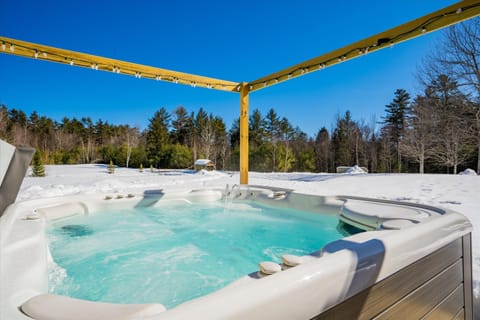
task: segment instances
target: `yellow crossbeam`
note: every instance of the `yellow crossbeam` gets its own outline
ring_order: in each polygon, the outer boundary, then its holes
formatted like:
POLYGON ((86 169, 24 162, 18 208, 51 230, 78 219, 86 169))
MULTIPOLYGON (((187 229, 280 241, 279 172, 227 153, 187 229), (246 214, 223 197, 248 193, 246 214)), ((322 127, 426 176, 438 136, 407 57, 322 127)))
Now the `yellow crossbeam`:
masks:
POLYGON ((282 70, 248 83, 248 88, 249 92, 259 90, 287 80, 308 74, 358 57, 414 38, 426 33, 432 32, 448 26, 471 18, 480 15, 480 0, 465 0, 396 27, 341 48, 306 61, 282 70))
POLYGON ((71 65, 127 75, 134 76, 138 78, 145 78, 187 85, 194 87, 201 87, 225 91, 237 91, 238 82, 234 82, 196 75, 143 65, 104 57, 83 53, 38 44, 9 38, 0 36, 0 53, 8 54, 71 65))

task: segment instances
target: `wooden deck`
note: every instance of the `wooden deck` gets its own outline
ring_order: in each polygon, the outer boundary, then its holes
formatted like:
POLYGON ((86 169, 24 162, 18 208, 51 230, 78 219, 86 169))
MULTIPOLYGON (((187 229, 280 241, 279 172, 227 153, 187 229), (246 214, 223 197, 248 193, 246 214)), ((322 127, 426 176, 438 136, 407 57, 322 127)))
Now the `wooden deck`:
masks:
POLYGON ((412 264, 365 290, 313 318, 317 320, 324 319, 427 319, 431 320, 456 319, 473 319, 472 273, 471 248, 471 235, 469 234, 456 240, 412 264))

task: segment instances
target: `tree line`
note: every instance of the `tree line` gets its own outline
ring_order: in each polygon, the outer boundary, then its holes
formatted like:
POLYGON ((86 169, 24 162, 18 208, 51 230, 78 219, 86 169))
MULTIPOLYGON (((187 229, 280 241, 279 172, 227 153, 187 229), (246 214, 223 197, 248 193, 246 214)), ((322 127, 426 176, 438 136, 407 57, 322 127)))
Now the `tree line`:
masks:
MULTIPOLYGON (((421 92, 413 97, 404 89, 398 89, 393 94, 392 101, 385 106, 385 113, 380 119, 354 120, 351 111, 336 116, 334 126, 329 130, 323 126, 312 138, 272 108, 263 115, 259 109, 252 110, 249 120, 250 171, 281 172, 301 171, 318 172, 335 172, 337 167, 357 165, 367 167, 370 172, 386 172, 455 173, 469 167, 480 171, 480 22, 477 17, 469 22, 449 28, 435 54, 428 56, 418 72, 421 92)), ((196 112, 190 112, 180 105, 171 114, 163 107, 154 113, 145 130, 127 125, 114 125, 102 120, 93 121, 88 116, 80 119, 67 117, 57 121, 33 112, 29 116, 22 111, 2 105, 0 109, 0 138, 14 145, 29 145, 36 148, 45 164, 104 163, 112 162, 119 166, 134 167, 152 166, 156 168, 191 168, 195 159, 206 158, 214 161, 219 170, 239 170, 239 122, 238 118, 228 129, 222 118, 201 108, 196 112)))

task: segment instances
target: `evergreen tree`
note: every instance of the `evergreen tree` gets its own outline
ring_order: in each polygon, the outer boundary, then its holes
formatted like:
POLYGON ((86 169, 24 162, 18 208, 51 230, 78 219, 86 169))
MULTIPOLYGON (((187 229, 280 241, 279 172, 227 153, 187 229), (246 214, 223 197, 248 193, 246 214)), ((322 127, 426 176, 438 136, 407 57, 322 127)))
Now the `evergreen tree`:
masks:
POLYGON ((315 167, 318 172, 329 172, 330 156, 330 140, 328 130, 323 126, 318 132, 316 136, 314 145, 315 159, 315 167))
POLYGON ((187 133, 188 131, 187 138, 187 146, 191 149, 193 157, 193 159, 197 159, 198 157, 198 148, 196 138, 196 134, 195 123, 194 118, 195 120, 195 114, 196 113, 192 112, 191 113, 187 120, 187 133))
POLYGON ((229 131, 230 143, 230 144, 232 148, 236 148, 239 147, 240 141, 240 135, 239 122, 239 118, 236 118, 233 122, 229 131))
POLYGON ((338 117, 337 120, 336 127, 333 132, 332 139, 332 144, 334 156, 334 163, 335 167, 342 166, 350 166, 353 164, 352 157, 352 151, 350 137, 349 132, 352 125, 351 113, 347 110, 344 117, 338 117))
POLYGON ((83 163, 90 163, 94 159, 95 145, 95 130, 94 125, 90 117, 82 117, 81 122, 81 127, 82 137, 80 141, 81 143, 81 154, 83 159, 83 163))
POLYGON ((8 136, 7 135, 8 129, 10 125, 8 110, 6 106, 4 105, 0 105, 0 138, 6 140, 6 141, 10 141, 8 136))
POLYGON ((140 163, 139 170, 140 173, 143 173, 143 165, 144 164, 140 163))
POLYGON ((44 177, 45 175, 45 170, 40 153, 41 152, 36 151, 34 154, 32 161, 33 169, 32 167, 32 172, 34 177, 44 177))
POLYGON ((9 123, 10 125, 8 129, 10 130, 13 145, 24 145, 27 143, 28 135, 28 122, 26 114, 22 110, 11 109, 9 112, 9 123))
POLYGON ((265 135, 270 145, 270 152, 272 163, 271 165, 272 171, 275 171, 277 166, 277 143, 279 139, 279 117, 272 107, 267 113, 265 117, 265 135))
POLYGON ((283 163, 280 170, 286 172, 292 168, 295 160, 290 152, 293 152, 290 147, 290 143, 294 136, 295 131, 289 122, 287 118, 283 117, 279 122, 278 128, 279 138, 283 141, 284 147, 282 150, 283 163))
POLYGON ((112 160, 111 159, 109 164, 108 171, 109 174, 113 174, 115 170, 114 165, 112 160))
POLYGON ((257 109, 255 109, 252 114, 249 118, 249 147, 254 148, 258 147, 263 144, 265 137, 265 128, 266 124, 264 119, 262 117, 261 112, 257 109))
POLYGON ((284 145, 279 145, 278 152, 279 157, 278 158, 278 162, 277 166, 279 171, 287 172, 293 167, 295 163, 295 159, 293 155, 293 151, 288 147, 284 145))
POLYGON ((226 161, 229 146, 228 141, 226 126, 222 118, 218 116, 211 118, 210 120, 213 132, 212 147, 213 155, 212 160, 216 163, 217 168, 221 168, 225 171, 226 161))
POLYGON ((194 123, 195 125, 195 138, 199 153, 197 156, 200 158, 209 158, 210 156, 211 145, 213 136, 213 130, 211 125, 211 121, 212 115, 209 116, 206 111, 202 108, 200 108, 196 115, 194 123))
POLYGON ((171 144, 166 148, 165 153, 165 157, 164 162, 165 160, 166 167, 174 169, 184 169, 190 167, 192 164, 192 155, 191 151, 188 147, 178 144, 171 144))
POLYGON ((174 118, 172 122, 171 142, 175 144, 177 143, 183 145, 187 145, 188 137, 190 128, 189 127, 190 118, 186 109, 182 106, 178 106, 175 110, 173 114, 174 118))
POLYGON ((315 163, 314 144, 312 139, 307 137, 307 133, 303 132, 298 126, 294 129, 292 139, 290 145, 292 149, 294 161, 293 166, 291 170, 301 172, 315 172, 315 163))
POLYGON ((147 151, 148 156, 150 163, 155 165, 157 168, 163 166, 162 159, 162 152, 166 147, 169 143, 169 139, 168 134, 169 130, 170 116, 164 107, 157 111, 151 119, 146 133, 147 151))
POLYGON ((400 144, 405 132, 407 114, 409 110, 410 96, 406 90, 402 89, 398 89, 394 92, 395 96, 393 100, 390 104, 386 105, 386 110, 385 108, 386 115, 384 119, 385 126, 384 129, 388 131, 388 135, 396 151, 397 157, 397 164, 398 172, 401 172, 401 151, 400 144))

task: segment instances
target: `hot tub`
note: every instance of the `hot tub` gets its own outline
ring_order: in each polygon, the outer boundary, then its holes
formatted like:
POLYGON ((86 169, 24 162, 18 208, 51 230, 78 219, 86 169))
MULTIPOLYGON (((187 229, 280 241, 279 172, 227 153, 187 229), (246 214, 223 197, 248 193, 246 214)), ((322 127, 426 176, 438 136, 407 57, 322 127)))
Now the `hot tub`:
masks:
POLYGON ((249 186, 237 186, 229 190, 224 188, 165 193, 146 190, 141 194, 106 196, 75 196, 27 201, 11 205, 0 219, 0 280, 0 319, 30 319, 25 312, 38 319, 51 319, 69 316, 73 319, 86 319, 85 310, 97 307, 104 316, 118 318, 119 313, 126 319, 184 319, 191 318, 216 319, 320 319, 333 317, 343 319, 383 317, 390 318, 420 318, 425 316, 435 319, 441 315, 447 318, 472 316, 470 222, 462 215, 456 212, 427 206, 380 200, 341 196, 333 197, 310 196, 286 190, 249 186), (340 223, 354 226, 365 231, 327 243, 304 255, 287 255, 286 259, 295 262, 289 265, 276 261, 262 265, 266 268, 273 266, 273 272, 260 273, 258 268, 217 291, 165 310, 161 301, 153 301, 156 305, 126 306, 135 311, 118 312, 125 305, 117 304, 108 305, 49 295, 48 268, 52 262, 45 229, 50 220, 59 220, 78 215, 92 215, 99 211, 125 208, 157 206, 167 203, 204 203, 213 202, 256 203, 280 209, 286 208, 336 215, 340 223))

